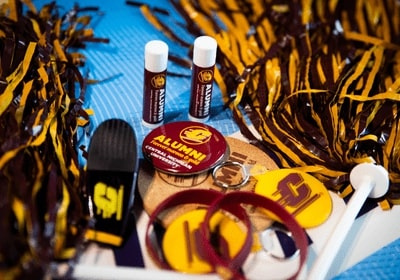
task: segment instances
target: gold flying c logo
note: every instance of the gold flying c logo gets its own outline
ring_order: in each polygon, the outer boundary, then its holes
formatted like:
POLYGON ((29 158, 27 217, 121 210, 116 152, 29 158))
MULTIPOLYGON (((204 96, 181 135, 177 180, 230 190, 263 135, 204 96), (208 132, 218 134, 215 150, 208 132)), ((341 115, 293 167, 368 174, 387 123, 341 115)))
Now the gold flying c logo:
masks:
POLYGON ((205 83, 211 82, 213 78, 213 72, 210 70, 202 70, 204 71, 200 71, 198 75, 198 78, 200 82, 205 83))
POLYGON ((188 144, 194 145, 198 145, 203 144, 207 142, 211 139, 212 134, 210 131, 203 127, 197 126, 190 126, 192 127, 187 127, 183 129, 180 133, 180 139, 184 142, 188 144))
POLYGON ((166 82, 165 75, 163 74, 158 74, 160 75, 156 75, 151 79, 151 83, 154 88, 160 88, 164 87, 164 86, 166 82))

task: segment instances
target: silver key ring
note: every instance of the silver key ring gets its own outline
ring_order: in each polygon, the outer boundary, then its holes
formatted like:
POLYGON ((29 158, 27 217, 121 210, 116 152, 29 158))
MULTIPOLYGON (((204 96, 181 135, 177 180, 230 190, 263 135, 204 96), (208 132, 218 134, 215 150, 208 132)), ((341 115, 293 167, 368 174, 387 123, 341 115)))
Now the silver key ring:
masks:
MULTIPOLYGON (((285 260, 289 260, 299 255, 299 251, 296 247, 292 238, 292 233, 284 228, 275 226, 271 226, 260 233, 260 241, 262 245, 263 250, 268 254, 274 258, 281 261, 285 260), (290 239, 289 243, 293 243, 292 245, 296 249, 292 252, 287 256, 286 257, 284 252, 280 252, 284 255, 278 254, 280 253, 274 252, 278 248, 276 248, 280 242, 277 240, 273 241, 274 239, 273 235, 277 235, 275 237, 276 239, 278 233, 282 234, 282 235, 286 236, 286 239, 290 239)), ((282 250, 284 250, 283 247, 282 250)))
POLYGON ((248 181, 250 176, 246 169, 244 165, 236 161, 229 161, 229 160, 221 163, 214 167, 213 171, 212 172, 212 177, 216 185, 217 185, 223 188, 232 188, 236 189, 241 187, 245 185, 248 181), (234 184, 229 184, 220 180, 217 175, 219 170, 223 168, 230 166, 235 166, 240 167, 241 172, 242 174, 242 178, 238 183, 234 184))

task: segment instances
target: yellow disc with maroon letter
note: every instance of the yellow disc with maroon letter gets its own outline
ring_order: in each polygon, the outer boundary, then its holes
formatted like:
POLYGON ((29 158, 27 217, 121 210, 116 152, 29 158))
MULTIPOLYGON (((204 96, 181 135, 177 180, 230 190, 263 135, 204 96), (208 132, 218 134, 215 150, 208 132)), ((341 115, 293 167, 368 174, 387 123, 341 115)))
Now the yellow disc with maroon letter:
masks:
MULTIPOLYGON (((175 270, 183 272, 196 273, 207 273, 212 272, 213 268, 206 260, 206 257, 202 255, 199 245, 196 245, 200 240, 198 236, 200 224, 203 222, 206 214, 206 209, 198 209, 187 212, 176 219, 168 226, 163 237, 162 245, 163 253, 169 265, 175 270)), ((211 232, 217 231, 218 239, 218 249, 223 254, 232 258, 239 252, 245 242, 246 234, 246 229, 227 215, 218 212, 210 219, 210 228, 211 232)))
POLYGON ((290 169, 280 169, 268 171, 255 177, 258 181, 256 184, 255 192, 276 201, 283 206, 289 212, 293 215, 302 227, 309 228, 317 226, 325 222, 330 215, 332 210, 332 201, 328 191, 321 181, 307 173, 290 169))

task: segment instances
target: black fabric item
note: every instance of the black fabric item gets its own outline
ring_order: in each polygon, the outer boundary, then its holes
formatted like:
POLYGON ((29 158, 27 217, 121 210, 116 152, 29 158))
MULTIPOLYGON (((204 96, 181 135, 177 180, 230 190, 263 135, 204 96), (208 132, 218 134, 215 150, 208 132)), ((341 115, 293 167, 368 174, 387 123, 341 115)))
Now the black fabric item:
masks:
POLYGON ((138 151, 136 137, 134 130, 127 122, 119 119, 109 119, 100 124, 93 134, 88 151, 87 170, 87 187, 92 203, 92 215, 94 219, 94 233, 106 233, 105 235, 95 234, 93 240, 103 243, 119 246, 123 243, 116 241, 119 237, 123 237, 127 235, 128 224, 131 219, 129 218, 133 205, 137 179, 138 165, 138 151))

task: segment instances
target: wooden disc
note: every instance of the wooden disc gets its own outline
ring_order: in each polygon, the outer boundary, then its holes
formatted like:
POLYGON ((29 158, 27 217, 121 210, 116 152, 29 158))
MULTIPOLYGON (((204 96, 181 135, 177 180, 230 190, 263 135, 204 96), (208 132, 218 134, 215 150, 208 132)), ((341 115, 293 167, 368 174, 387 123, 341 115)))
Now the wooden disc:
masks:
MULTIPOLYGON (((154 211, 158 204, 168 197, 178 192, 192 188, 209 189, 217 190, 223 192, 233 191, 216 185, 212 177, 210 172, 207 172, 194 175, 184 176, 172 175, 155 170, 149 162, 145 161, 141 166, 138 178, 138 189, 143 201, 143 206, 146 212, 150 214, 154 211)), ((230 154, 227 160, 238 162, 246 166, 261 166, 268 170, 278 169, 277 164, 264 152, 255 146, 232 137, 225 137, 229 146, 230 154)), ((163 225, 168 225, 178 216, 190 210, 201 207, 200 205, 184 205, 168 210, 159 217, 163 225)), ((228 183, 233 180, 239 180, 234 177, 243 176, 240 168, 236 166, 227 166, 220 169, 224 177, 219 179, 228 183)), ((253 211, 251 216, 255 223, 257 228, 260 227, 264 228, 270 221, 264 214, 253 211)), ((244 186, 239 189, 235 189, 235 191, 254 191, 257 180, 251 175, 249 179, 244 186)))

